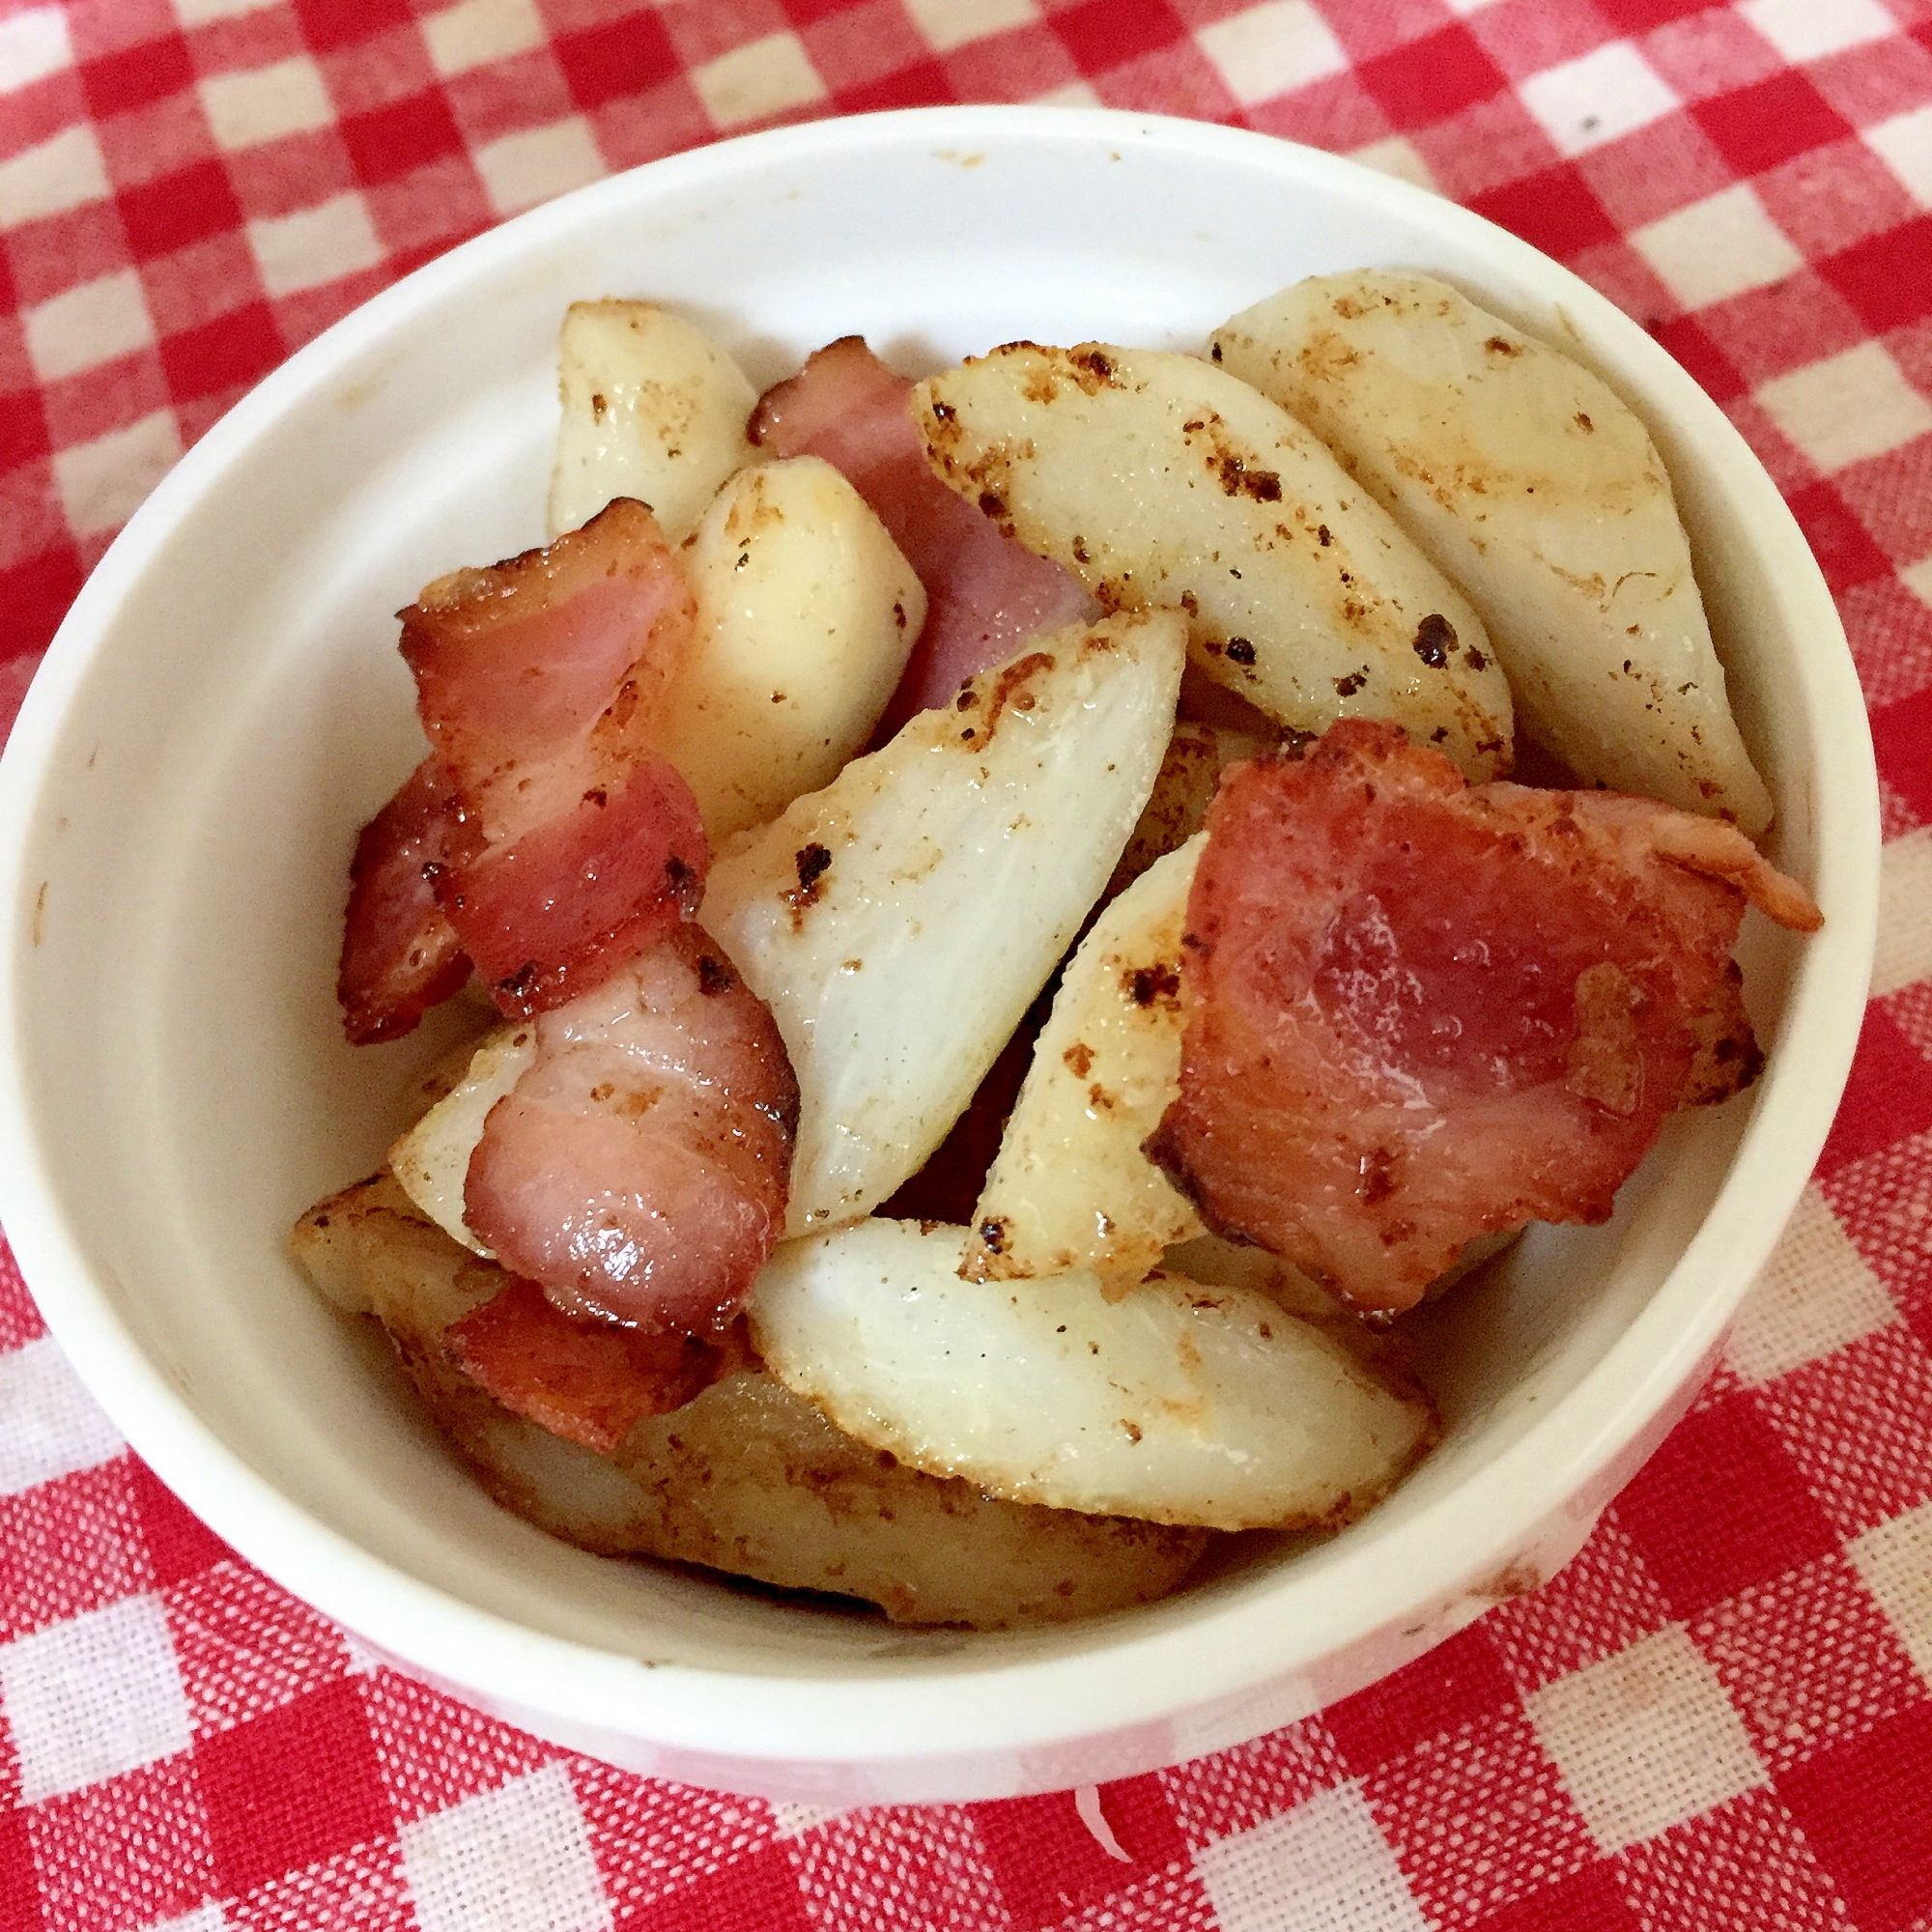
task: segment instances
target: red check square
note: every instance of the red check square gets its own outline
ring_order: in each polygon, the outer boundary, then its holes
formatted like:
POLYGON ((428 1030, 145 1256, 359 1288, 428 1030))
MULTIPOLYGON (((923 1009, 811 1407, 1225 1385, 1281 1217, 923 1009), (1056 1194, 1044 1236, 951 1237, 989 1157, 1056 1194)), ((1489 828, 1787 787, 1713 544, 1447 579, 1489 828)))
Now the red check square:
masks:
POLYGON ((1459 22, 1361 64, 1356 72, 1361 85, 1378 100, 1397 128, 1406 129, 1443 120, 1503 91, 1507 81, 1480 42, 1459 22))
POLYGON ((1925 1773, 1932 1760, 1932 1702, 1922 1702, 1820 1753, 1777 1777, 1776 1792, 1835 1887, 1860 1932, 1901 1932, 1932 1916, 1932 1780, 1925 1773))
POLYGON ((344 1679, 243 1723, 204 1736, 195 1747, 194 1763, 223 1890, 243 1891, 393 1831, 394 1823, 355 1683, 344 1679))
POLYGON ((640 14, 576 33, 558 36, 554 52, 577 102, 585 109, 592 109, 680 74, 680 64, 665 27, 655 14, 640 14))
POLYGON ((1471 1625, 1421 1658, 1324 1713, 1323 1719, 1350 1771, 1367 1773, 1423 1743, 1519 1706, 1518 1689, 1483 1629, 1471 1625))
POLYGON ((87 100, 94 119, 104 120, 193 89, 195 71, 180 34, 173 33, 91 61, 80 70, 87 100))
POLYGON ((1492 189, 1469 199, 1470 208, 1558 259, 1569 259, 1585 248, 1619 239, 1616 225, 1574 166, 1564 164, 1492 189))
POLYGON ((1746 176, 1765 172, 1802 153, 1840 140, 1852 130, 1803 74, 1789 70, 1755 84, 1698 102, 1690 111, 1737 173, 1746 176))
MULTIPOLYGON (((1876 1001, 1867 1009, 1846 1091, 1819 1163, 1819 1173, 1825 1177, 1907 1136, 1932 1128, 1932 1067, 1876 1001)), ((1921 822, 1932 820, 1932 751, 1923 735, 1925 719, 1932 711, 1932 693, 1924 693, 1880 711, 1872 720, 1882 777, 1904 796, 1921 822)))
MULTIPOLYGON (((1033 1932, 1058 1923, 1073 1913, 1104 1903, 1119 1889, 1128 1869, 1107 1852, 1079 1817, 1072 1793, 1065 1793, 976 1805, 973 1816, 1015 1932, 1033 1932)), ((1100 1787, 1101 1813, 1121 1846, 1138 1865, 1158 1868, 1185 1856, 1187 1848, 1159 1778, 1145 1776, 1100 1787)))
POLYGON ((1612 1506, 1615 1517, 1678 1618, 1690 1617, 1738 1593, 1836 1549, 1839 1538, 1749 1392, 1741 1390, 1720 1403, 1688 1415, 1612 1506), (1776 1538, 1765 1535, 1771 1523, 1778 1525, 1776 1538))

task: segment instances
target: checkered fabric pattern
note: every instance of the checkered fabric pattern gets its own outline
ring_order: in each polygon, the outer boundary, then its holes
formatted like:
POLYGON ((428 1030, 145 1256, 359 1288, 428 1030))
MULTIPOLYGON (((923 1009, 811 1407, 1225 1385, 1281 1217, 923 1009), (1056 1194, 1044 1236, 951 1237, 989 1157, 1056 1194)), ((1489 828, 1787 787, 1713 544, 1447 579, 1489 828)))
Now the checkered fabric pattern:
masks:
POLYGON ((957 99, 1094 101, 1242 124, 1352 154, 1467 203, 1574 267, 1649 327, 1730 412, 1788 496, 1841 604, 1877 734, 1888 839, 1877 977, 1850 1090, 1812 1186, 1700 1400, 1565 1573, 1373 1690, 1257 1743, 1097 1794, 1122 1861, 1081 1821, 1074 1797, 838 1814, 719 1797, 627 1776, 534 1742, 402 1679, 242 1564, 156 1484, 81 1390, 0 1250, 0 1931, 419 1926, 479 1932, 912 1927, 1465 1928, 1469 1931, 1932 1927, 1932 0, 0 0, 0 719, 93 561, 180 451, 284 355, 397 275, 503 215, 604 174, 717 136, 785 119, 957 99))

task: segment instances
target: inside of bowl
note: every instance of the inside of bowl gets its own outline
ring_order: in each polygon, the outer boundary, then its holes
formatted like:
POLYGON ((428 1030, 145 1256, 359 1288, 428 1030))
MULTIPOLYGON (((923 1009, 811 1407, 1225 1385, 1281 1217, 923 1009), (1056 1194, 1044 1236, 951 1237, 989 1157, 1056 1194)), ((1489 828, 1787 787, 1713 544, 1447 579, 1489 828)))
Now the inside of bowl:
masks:
MULTIPOLYGON (((1551 313, 1515 243, 1480 244, 1414 200, 1287 166, 1263 177, 1218 152, 1164 156, 1072 137, 959 153, 825 154, 667 187, 623 185, 420 282, 212 437, 151 544, 125 556, 98 653, 69 708, 37 843, 46 887, 21 985, 39 1133, 96 1283, 141 1350, 237 1461, 341 1538, 461 1603, 616 1656, 792 1676, 966 1669, 1105 1645, 1110 1622, 976 1639, 764 1599, 669 1569, 583 1557, 495 1508, 422 1420, 373 1329, 327 1310, 281 1253, 286 1229, 308 1203, 373 1169, 402 1120, 402 1096, 453 1023, 376 1050, 342 1043, 332 992, 347 862, 356 830, 420 755, 391 613, 433 575, 539 542, 554 399, 553 339, 566 300, 616 292, 676 299, 739 353, 755 383, 775 380, 820 341, 859 328, 911 369, 1019 335, 1195 347, 1220 318, 1298 275, 1370 262, 1441 269, 1533 324, 1551 313), (1037 215, 1021 236, 1009 214, 1018 195, 1037 215)), ((1549 1415, 1629 1338, 1663 1291, 1723 1185, 1767 1093, 1675 1123, 1605 1229, 1542 1230, 1426 1317, 1426 1357, 1448 1428, 1442 1447, 1396 1496, 1337 1542, 1290 1548, 1253 1538, 1138 1627, 1176 1627, 1296 1574, 1314 1590, 1340 1550, 1400 1541, 1549 1415)), ((1667 435, 1744 716, 1780 805, 1779 857, 1804 874, 1817 860, 1808 710, 1772 701, 1803 641, 1752 522, 1759 502, 1693 437, 1667 435)), ((1783 935, 1752 931, 1748 998, 1776 1063, 1804 955, 1783 935)), ((1638 400, 1669 384, 1590 323, 1587 347, 1638 400)), ((213 1494, 189 1497, 233 1535, 243 1520, 213 1494)))

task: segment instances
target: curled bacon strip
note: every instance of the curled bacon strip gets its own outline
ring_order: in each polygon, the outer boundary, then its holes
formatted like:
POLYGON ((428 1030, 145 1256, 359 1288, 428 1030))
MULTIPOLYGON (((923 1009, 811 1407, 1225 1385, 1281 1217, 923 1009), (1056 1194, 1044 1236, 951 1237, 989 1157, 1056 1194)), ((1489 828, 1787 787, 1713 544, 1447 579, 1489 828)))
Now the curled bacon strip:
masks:
POLYGON ((1801 930, 1819 923, 1808 895, 1767 865, 1736 830, 1646 801, 1592 792, 1542 792, 1503 783, 1468 788, 1451 762, 1382 723, 1345 720, 1302 757, 1233 766, 1208 815, 1209 838, 1191 893, 1180 1092, 1147 1147, 1218 1232, 1268 1248, 1320 1275, 1362 1311, 1389 1315, 1412 1304, 1471 1238, 1536 1220, 1600 1222, 1688 1085, 1707 1014, 1720 1002, 1747 899, 1801 930))
POLYGON ((481 974, 501 1010, 519 1019, 575 997, 696 909, 710 858, 696 803, 682 778, 644 735, 694 633, 696 602, 648 509, 619 498, 579 531, 486 569, 461 570, 432 583, 402 616, 401 649, 418 684, 418 713, 435 753, 364 834, 344 952, 341 989, 352 1039, 407 1033, 427 1006, 461 984, 458 953, 481 974))
POLYGON ((1057 565, 1027 551, 931 475, 907 406, 913 383, 891 372, 858 336, 846 336, 812 354, 799 374, 765 393, 751 420, 750 439, 782 457, 816 454, 838 469, 878 516, 928 592, 927 619, 873 739, 882 744, 917 712, 950 702, 963 680, 1010 656, 1035 631, 1093 615, 1094 608, 1084 587, 1057 565))
POLYGON ((535 1059, 511 1093, 492 1109, 467 1173, 464 1218, 508 1270, 536 1281, 564 1313, 611 1320, 648 1332, 714 1334, 730 1321, 782 1231, 798 1102, 798 1086, 776 1023, 701 927, 677 925, 595 989, 536 1018, 535 1059))
POLYGON ((351 887, 337 985, 346 1035, 354 1044, 372 1043, 408 1034, 429 1009, 457 992, 469 978, 469 964, 456 932, 437 899, 435 882, 446 868, 450 838, 455 829, 453 795, 446 776, 434 756, 426 759, 360 834, 351 867, 351 887))

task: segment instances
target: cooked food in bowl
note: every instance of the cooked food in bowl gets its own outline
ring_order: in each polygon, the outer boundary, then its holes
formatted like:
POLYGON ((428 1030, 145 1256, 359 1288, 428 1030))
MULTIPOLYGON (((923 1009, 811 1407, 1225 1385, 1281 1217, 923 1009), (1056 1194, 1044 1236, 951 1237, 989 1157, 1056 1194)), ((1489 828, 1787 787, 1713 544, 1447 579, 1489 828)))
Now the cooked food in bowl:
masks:
POLYGON ((1386 275, 1325 277, 1234 319, 1205 357, 1016 342, 913 386, 847 338, 763 398, 684 322, 645 304, 580 304, 565 323, 562 433, 549 547, 437 580, 402 616, 429 753, 357 846, 340 986, 352 1038, 389 1039, 470 982, 501 1017, 390 1156, 390 1171, 312 1208, 295 1249, 332 1299, 380 1318, 437 1419, 500 1501, 588 1548, 651 1554, 879 1603, 895 1619, 1005 1626, 1145 1602, 1179 1583, 1214 1532, 1339 1527, 1386 1493, 1432 1445, 1437 1420, 1396 1319, 1531 1220, 1600 1222, 1674 1107, 1728 1096, 1757 1065, 1732 952, 1747 905, 1803 931, 1817 909, 1750 844, 1768 807, 1729 712, 1662 469, 1639 422, 1597 379, 1431 282, 1386 275), (1554 786, 1507 782, 1519 736, 1565 771, 1554 786), (998 1130, 990 1167, 960 1152, 976 1112, 998 1130), (995 1075, 1032 1047, 1017 1095, 995 1075))

